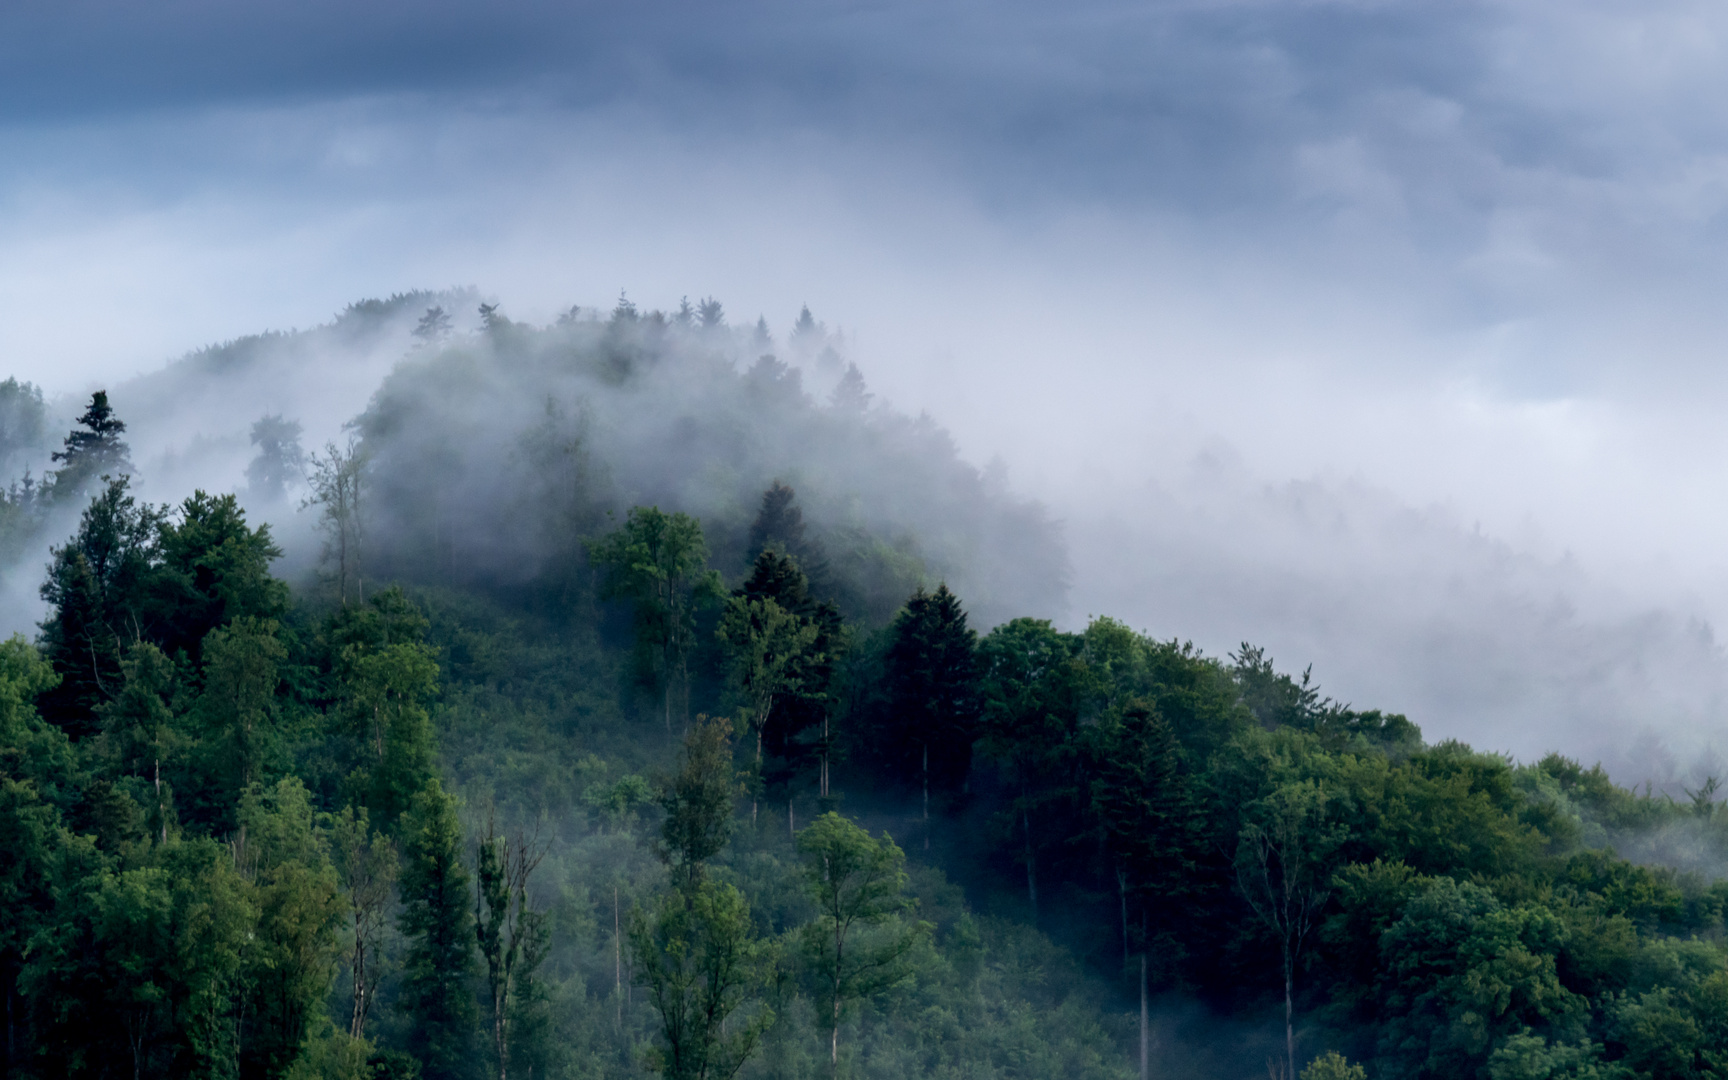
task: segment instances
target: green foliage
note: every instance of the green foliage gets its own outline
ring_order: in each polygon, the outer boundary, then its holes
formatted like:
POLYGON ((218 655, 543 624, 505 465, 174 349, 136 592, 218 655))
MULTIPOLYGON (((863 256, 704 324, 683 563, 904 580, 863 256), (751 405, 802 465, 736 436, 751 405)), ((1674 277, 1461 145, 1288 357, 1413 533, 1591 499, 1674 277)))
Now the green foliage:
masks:
MULTIPOLYGON (((1352 1064, 1342 1055, 1335 1051, 1328 1051, 1308 1064, 1301 1072, 1301 1080, 1367 1080, 1367 1074, 1364 1066, 1352 1064)), ((1493 1080, 1502 1080, 1497 1074, 1493 1080)))
POLYGON ((657 852, 681 889, 690 887, 703 878, 705 865, 725 848, 732 835, 734 803, 742 788, 732 761, 729 724, 723 719, 699 717, 685 737, 680 769, 659 782, 659 802, 665 813, 657 852))
POLYGON ((604 596, 628 599, 633 605, 638 653, 642 672, 661 693, 667 730, 670 735, 674 692, 687 677, 686 663, 694 637, 697 606, 720 595, 719 576, 706 568, 708 551, 699 521, 684 513, 666 514, 653 507, 636 507, 630 511, 623 526, 589 546, 590 559, 606 571, 604 596))
POLYGON ((400 931, 408 944, 404 965, 403 1005, 411 1024, 411 1041, 429 1080, 452 1080, 469 1075, 476 1030, 477 1012, 470 982, 474 972, 474 932, 469 893, 470 881, 462 855, 463 837, 454 799, 435 779, 415 795, 400 824, 402 851, 400 931))
POLYGON ((703 879, 664 894, 650 911, 632 911, 629 934, 633 956, 661 1021, 661 1044, 649 1060, 667 1080, 727 1080, 739 1071, 774 1018, 773 1011, 761 1005, 742 1018, 732 1021, 767 975, 772 950, 755 936, 746 900, 734 886, 703 879))
POLYGON ((834 811, 824 814, 799 834, 797 848, 803 859, 806 887, 819 915, 802 929, 801 945, 819 993, 827 1006, 824 1017, 830 1033, 831 1067, 837 1072, 839 1064, 839 1032, 843 1008, 850 1002, 875 996, 910 976, 909 958, 930 928, 924 924, 905 924, 898 916, 916 906, 906 893, 905 855, 885 834, 879 841, 834 811))

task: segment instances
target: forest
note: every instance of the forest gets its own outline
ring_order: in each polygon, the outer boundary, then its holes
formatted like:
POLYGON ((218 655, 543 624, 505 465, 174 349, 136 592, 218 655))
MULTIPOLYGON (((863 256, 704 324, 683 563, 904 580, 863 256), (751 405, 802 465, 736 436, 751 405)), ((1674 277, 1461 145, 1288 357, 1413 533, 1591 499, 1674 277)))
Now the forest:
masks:
MULTIPOLYGON (((674 312, 576 311, 548 327, 513 322, 488 303, 468 330, 434 296, 419 294, 353 307, 329 334, 373 333, 406 319, 404 355, 339 438, 305 448, 302 419, 271 412, 250 420, 243 485, 153 504, 131 455, 125 395, 96 392, 61 435, 34 386, 0 382, 0 554, 34 575, 47 609, 37 633, 0 643, 0 970, 8 1076, 364 1080, 854 1078, 1728 1078, 1728 821, 1714 776, 1682 798, 1617 786, 1603 770, 1556 754, 1529 763, 1425 738, 1406 716, 1339 703, 1250 643, 1219 657, 1100 616, 1071 631, 1050 620, 1067 572, 1058 526, 993 472, 968 466, 938 425, 876 403, 840 340, 804 311, 784 343, 706 300, 674 312), (298 565, 286 536, 312 537, 298 565), (47 543, 48 565, 17 563, 47 543)), ((169 373, 182 382, 238 377, 278 342, 259 339, 193 355, 169 373)))

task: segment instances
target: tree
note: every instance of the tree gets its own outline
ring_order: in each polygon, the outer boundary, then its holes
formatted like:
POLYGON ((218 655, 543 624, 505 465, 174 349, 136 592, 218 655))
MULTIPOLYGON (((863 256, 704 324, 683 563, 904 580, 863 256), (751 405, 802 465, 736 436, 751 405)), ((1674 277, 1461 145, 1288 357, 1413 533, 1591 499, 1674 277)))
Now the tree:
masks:
POLYGON ((51 495, 55 502, 66 503, 82 499, 96 481, 117 479, 132 472, 128 445, 120 438, 127 426, 114 413, 105 391, 96 391, 86 410, 76 421, 84 430, 74 430, 66 436, 62 450, 53 452, 50 459, 63 465, 52 473, 51 495))
POLYGON ((926 924, 904 924, 899 917, 916 903, 904 895, 907 879, 904 854, 886 834, 879 840, 831 810, 798 834, 797 848, 803 860, 806 889, 820 914, 801 930, 804 950, 823 989, 825 1021, 830 1028, 831 1075, 838 1074, 838 1032, 845 1003, 875 995, 906 978, 910 953, 929 932, 926 924))
POLYGON ((661 1018, 662 1047, 658 1049, 656 1064, 666 1080, 728 1080, 740 1070, 775 1017, 771 1010, 761 1005, 741 1023, 729 1024, 762 982, 772 952, 755 935, 747 903, 735 886, 701 878, 662 895, 651 912, 634 909, 628 933, 636 966, 648 988, 650 999, 661 1018))
POLYGON ((436 747, 427 704, 437 688, 438 669, 431 647, 415 641, 399 641, 371 648, 357 642, 346 646, 339 658, 340 713, 347 721, 350 733, 360 738, 367 761, 356 780, 361 782, 371 809, 383 820, 393 820, 407 809, 434 771, 436 747))
POLYGON ((789 667, 789 684, 775 696, 768 713, 759 719, 761 736, 757 766, 764 788, 778 782, 785 785, 790 817, 794 778, 814 755, 818 765, 818 795, 828 797, 829 762, 832 754, 831 717, 833 702, 831 691, 837 663, 848 644, 844 622, 836 605, 829 601, 818 603, 810 593, 809 583, 798 559, 772 542, 757 555, 748 578, 734 593, 734 603, 770 601, 797 619, 800 627, 814 628, 815 636, 802 650, 802 657, 789 667), (774 770, 762 765, 763 752, 780 763, 774 770))
POLYGON ((1328 860, 1338 842, 1325 816, 1328 793, 1314 781, 1297 781, 1279 785, 1260 800, 1241 831, 1235 862, 1240 890, 1256 916, 1278 941, 1282 966, 1285 1011, 1287 1076, 1295 1076, 1293 1009, 1295 975, 1303 949, 1330 896, 1331 867, 1328 860))
POLYGON ((21 383, 13 376, 0 383, 0 477, 10 477, 15 463, 39 453, 46 435, 46 409, 41 389, 28 382, 21 383))
POLYGON ((288 489, 303 479, 305 455, 300 443, 303 428, 299 422, 287 420, 280 414, 267 414, 253 424, 250 433, 250 444, 259 449, 246 471, 250 494, 253 499, 269 504, 280 502, 286 497, 288 489))
POLYGON ((1091 673, 1079 655, 1079 638, 1056 631, 1048 621, 1020 618, 997 627, 979 645, 981 728, 988 753, 1003 766, 1016 795, 1008 813, 1008 831, 1022 833, 1029 900, 1035 922, 1038 916, 1038 849, 1033 818, 1043 819, 1045 811, 1079 810, 1085 789, 1081 718, 1093 695, 1091 673))
POLYGON ((275 619, 287 611, 289 594, 285 583, 271 576, 270 565, 283 554, 272 538, 268 524, 251 527, 233 494, 211 496, 199 490, 168 514, 166 506, 157 523, 156 565, 143 631, 171 657, 185 652, 195 664, 201 663, 201 647, 210 632, 241 617, 275 619))
POLYGON ((873 394, 867 391, 865 380, 855 363, 848 363, 845 371, 832 393, 830 401, 831 405, 836 411, 861 416, 868 410, 873 394))
POLYGON ((689 888, 702 879, 707 861, 724 849, 731 836, 734 802, 741 790, 737 771, 733 765, 729 723, 723 718, 699 717, 685 737, 679 771, 658 781, 658 800, 665 813, 656 854, 667 866, 677 888, 689 888))
POLYGON ((132 646, 122 664, 123 683, 115 700, 98 707, 107 753, 117 769, 150 779, 155 801, 149 820, 151 832, 165 844, 171 817, 171 790, 163 781, 162 766, 178 752, 182 740, 176 728, 172 701, 176 678, 175 666, 159 648, 150 642, 138 642, 132 646))
POLYGON ((337 931, 344 909, 336 872, 330 860, 327 837, 317 828, 309 793, 297 778, 289 777, 269 786, 253 785, 243 794, 238 814, 239 829, 230 845, 238 868, 249 883, 258 918, 245 954, 245 997, 239 1053, 242 1077, 277 1078, 284 1074, 297 1058, 315 1021, 321 1021, 338 951, 337 931))
MULTIPOLYGON (((820 657, 810 655, 819 634, 818 627, 781 608, 774 600, 737 596, 728 603, 716 633, 731 657, 730 682, 745 703, 745 720, 755 739, 755 775, 753 787, 761 786, 763 732, 777 700, 802 689, 805 670, 820 657)), ((752 823, 756 817, 756 800, 752 801, 752 823)))
POLYGON ((699 521, 683 513, 666 514, 654 507, 633 507, 623 526, 588 546, 591 561, 605 569, 604 597, 629 599, 634 602, 637 644, 640 661, 662 693, 666 731, 670 737, 674 686, 687 682, 686 660, 694 635, 694 617, 698 605, 721 594, 718 574, 706 569, 708 553, 699 521))
POLYGON ((78 739, 97 731, 95 709, 119 689, 124 643, 142 639, 154 575, 160 564, 157 543, 163 511, 135 501, 128 492, 129 480, 123 476, 113 479, 83 512, 77 534, 64 546, 51 549, 52 562, 40 593, 51 609, 42 626, 41 647, 62 681, 39 702, 45 716, 78 739))
POLYGON ((335 562, 335 578, 339 601, 346 606, 352 580, 357 602, 364 600, 362 562, 367 500, 366 455, 358 440, 351 436, 344 447, 328 441, 322 455, 315 452, 308 458, 311 470, 308 480, 311 491, 300 508, 320 507, 318 526, 326 536, 322 557, 324 563, 335 562))
POLYGON ((468 875, 463 865, 461 828, 456 816, 456 802, 434 778, 415 797, 401 824, 403 858, 399 928, 408 942, 401 1000, 428 1080, 453 1080, 466 1072, 476 1017, 472 989, 474 937, 468 875))
POLYGON ((477 842, 475 924, 480 953, 485 964, 492 1047, 498 1080, 506 1080, 515 1042, 513 1026, 523 991, 530 986, 534 972, 545 954, 547 932, 544 915, 530 908, 527 892, 529 878, 544 856, 545 848, 521 832, 511 836, 498 834, 495 819, 489 816, 485 835, 477 842))
POLYGON ((275 621, 244 617, 212 632, 205 643, 205 685, 196 707, 206 732, 205 749, 212 756, 220 788, 232 800, 262 776, 268 762, 277 750, 276 693, 287 651, 278 638, 275 621))
POLYGON ((1135 701, 1106 721, 1097 737, 1096 776, 1092 784, 1093 806, 1116 864, 1124 966, 1128 968, 1134 943, 1139 944, 1140 1069, 1142 1080, 1150 1075, 1149 1050, 1148 956, 1153 930, 1170 931, 1174 904, 1192 892, 1197 852, 1201 843, 1201 817, 1182 767, 1179 743, 1158 711, 1143 701, 1135 701), (1138 909, 1137 918, 1130 920, 1131 899, 1138 909))
POLYGON ((364 1039, 366 1023, 382 973, 380 951, 385 915, 398 876, 399 862, 396 849, 389 837, 371 829, 367 808, 348 806, 334 819, 332 831, 336 866, 346 895, 350 938, 349 962, 352 990, 352 1007, 348 1032, 351 1039, 364 1039))
POLYGON ((412 333, 417 340, 417 346, 428 346, 440 343, 449 337, 452 332, 452 323, 450 317, 440 305, 427 308, 412 333))
POLYGON ((938 787, 959 787, 969 771, 979 712, 977 689, 976 637, 957 598, 943 583, 934 594, 917 589, 893 624, 890 645, 886 656, 887 710, 883 733, 884 751, 901 776, 917 775, 922 788, 926 849, 928 845, 929 795, 933 780, 938 787))

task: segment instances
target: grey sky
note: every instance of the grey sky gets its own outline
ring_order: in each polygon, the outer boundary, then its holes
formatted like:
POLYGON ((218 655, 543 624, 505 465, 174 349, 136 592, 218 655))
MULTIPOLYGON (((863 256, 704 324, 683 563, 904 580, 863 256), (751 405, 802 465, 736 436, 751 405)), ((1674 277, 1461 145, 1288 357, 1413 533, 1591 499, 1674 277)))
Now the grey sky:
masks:
POLYGON ((1524 753, 1570 737, 1582 664, 1603 673, 1573 744, 1605 747, 1614 727, 1715 732, 1722 657, 1682 628, 1728 620, 1724 364, 1728 279, 1728 11, 1702 2, 719 3, 27 3, 0 6, 0 357, 53 392, 80 392, 215 339, 320 321, 357 297, 472 282, 528 319, 629 294, 651 307, 706 294, 784 327, 802 302, 850 333, 876 390, 947 422, 976 461, 1002 454, 1019 484, 1050 501, 1076 534, 1075 619, 1103 611, 1219 649, 1250 637, 1358 703, 1408 709, 1432 731, 1490 739, 1518 714, 1531 728, 1500 746, 1524 753), (1459 669, 1491 643, 1527 649, 1480 678, 1459 669), (1318 492, 1332 525, 1290 517, 1291 490, 1318 492), (1532 570, 1497 575, 1489 548, 1532 570))

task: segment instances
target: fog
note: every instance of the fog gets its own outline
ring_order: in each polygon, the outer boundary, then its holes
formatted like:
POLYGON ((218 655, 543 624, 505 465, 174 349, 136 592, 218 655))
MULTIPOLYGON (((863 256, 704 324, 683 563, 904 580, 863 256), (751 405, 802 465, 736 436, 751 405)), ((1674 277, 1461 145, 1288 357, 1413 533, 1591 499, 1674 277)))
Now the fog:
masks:
MULTIPOLYGON (((274 14, 188 2, 144 19, 117 5, 19 6, 0 16, 0 357, 71 413, 91 388, 113 388, 151 499, 240 479, 244 425, 281 399, 317 443, 359 412, 406 345, 289 362, 240 402, 179 394, 158 408, 142 375, 191 350, 247 334, 327 323, 351 301, 470 284, 515 319, 547 324, 571 304, 608 311, 622 290, 646 310, 714 294, 740 325, 762 313, 782 338, 802 303, 844 336, 875 392, 911 415, 927 409, 977 466, 1000 457, 1014 492, 1042 500, 1065 525, 1074 581, 1063 623, 1101 613, 1220 653, 1251 640, 1343 701, 1406 712, 1426 733, 1530 757, 1552 748, 1606 762, 1625 780, 1683 775, 1703 744, 1728 749, 1727 662, 1712 631, 1728 622, 1724 437, 1722 208, 1728 189, 1722 13, 1701 3, 1397 6, 1372 3, 1079 5, 639 6, 628 19, 597 7, 441 5, 339 18, 333 4, 274 14), (181 469, 195 445, 234 451, 219 476, 181 469)), ((35 617, 9 580, 8 629, 35 617)))

